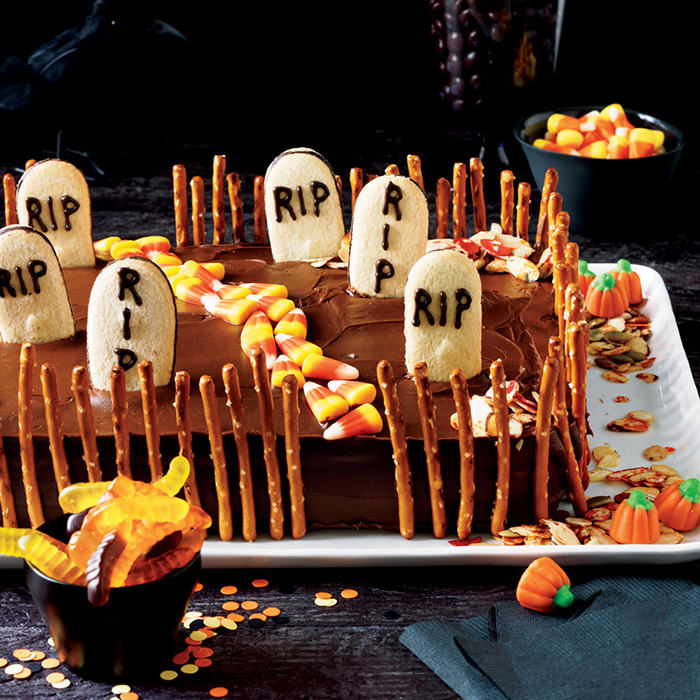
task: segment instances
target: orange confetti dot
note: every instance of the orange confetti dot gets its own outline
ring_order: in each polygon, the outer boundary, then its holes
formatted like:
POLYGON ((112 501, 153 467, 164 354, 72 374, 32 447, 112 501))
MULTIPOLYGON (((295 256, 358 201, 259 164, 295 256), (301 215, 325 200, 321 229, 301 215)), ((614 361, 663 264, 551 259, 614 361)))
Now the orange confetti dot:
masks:
POLYGON ((195 585, 194 592, 198 592, 202 590, 203 588, 203 584, 199 582, 195 585))
POLYGON ((263 622, 267 620, 267 616, 265 614, 261 613, 254 613, 250 615, 249 619, 259 619, 263 621, 263 622))
POLYGON ((194 649, 193 649, 192 653, 195 658, 206 658, 211 657, 214 653, 213 649, 206 647, 199 647, 194 649))
POLYGON ((34 662, 35 661, 41 661, 46 658, 46 654, 42 651, 33 651, 32 653, 34 662))
POLYGON ((134 692, 131 691, 123 693, 119 696, 120 700, 139 700, 139 695, 134 692))
POLYGON ((213 662, 210 658, 197 658, 194 662, 196 666, 200 667, 201 668, 205 668, 211 666, 213 662))
POLYGON ((13 653, 14 657, 19 660, 28 660, 33 658, 33 651, 26 649, 16 649, 13 653))
POLYGON ((52 683, 57 683, 62 681, 65 679, 65 675, 60 672, 49 673, 46 677, 46 681, 51 684, 52 683))
POLYGON ((244 601, 241 605, 241 606, 244 610, 248 610, 248 611, 257 609, 259 606, 258 602, 248 600, 250 601, 244 601))
POLYGON ((190 636, 185 639, 185 642, 190 645, 201 645, 202 641, 207 638, 206 635, 203 638, 195 639, 190 636))
POLYGON ((32 671, 28 668, 23 666, 22 670, 17 673, 13 674, 14 678, 19 679, 24 679, 28 678, 32 675, 32 671))
POLYGON ((177 665, 183 665, 189 661, 189 654, 190 656, 189 650, 180 652, 175 655, 172 660, 177 665))
POLYGON ((227 696, 229 692, 228 688, 222 687, 215 687, 209 690, 209 695, 214 698, 222 698, 227 696))
POLYGON ((48 657, 43 660, 41 664, 44 669, 50 669, 57 668, 60 664, 60 660, 54 657, 48 657))
POLYGON ((357 590, 351 589, 346 589, 341 592, 341 597, 348 599, 356 598, 359 595, 357 590))
POLYGON ((7 665, 8 661, 4 658, 0 658, 0 668, 2 668, 7 665))
POLYGON ((269 581, 265 579, 256 579, 252 581, 252 585, 257 588, 261 588, 265 587, 269 585, 269 581))
POLYGON ((241 622, 245 620, 244 616, 238 613, 229 613, 227 616, 228 619, 233 621, 236 622, 241 622))
POLYGON ((240 606, 239 602, 233 601, 227 601, 222 605, 222 609, 229 611, 233 611, 237 610, 240 606))
POLYGON ((230 585, 228 585, 221 588, 220 592, 225 595, 232 595, 237 593, 238 591, 237 587, 230 585))
POLYGON ((263 614, 269 617, 275 617, 280 615, 281 613, 280 609, 275 607, 269 607, 263 610, 263 614))
POLYGON ((332 598, 332 594, 327 592, 317 592, 315 596, 317 598, 324 599, 328 599, 332 598))

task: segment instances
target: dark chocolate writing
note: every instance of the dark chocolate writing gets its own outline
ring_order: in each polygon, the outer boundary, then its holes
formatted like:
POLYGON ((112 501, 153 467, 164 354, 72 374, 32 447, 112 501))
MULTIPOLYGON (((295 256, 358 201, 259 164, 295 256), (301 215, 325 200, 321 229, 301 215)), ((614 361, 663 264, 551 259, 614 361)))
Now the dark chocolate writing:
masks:
POLYGON ((384 259, 378 259, 375 264, 375 293, 379 293, 381 290, 381 284, 382 280, 391 278, 394 276, 395 272, 394 266, 388 261, 384 259))
POLYGON ((401 188, 393 182, 391 181, 386 185, 382 212, 384 215, 388 215, 390 205, 394 208, 395 217, 397 221, 401 221, 401 211, 399 206, 399 202, 403 197, 401 188))
POLYGON ((130 321, 131 315, 131 311, 128 307, 123 309, 123 338, 128 341, 131 337, 130 321))
POLYGON ((382 227, 382 250, 388 250, 389 245, 388 236, 390 228, 389 224, 385 223, 382 227))
MULTIPOLYGON (((38 279, 47 273, 47 266, 45 262, 41 260, 30 260, 27 264, 27 270, 32 283, 31 285, 34 293, 38 294, 41 290, 38 279)), ((0 268, 0 298, 5 298, 5 291, 12 297, 17 297, 17 291, 11 282, 12 274, 10 270, 0 268)), ((32 293, 28 288, 24 280, 22 268, 17 265, 14 269, 21 296, 25 296, 32 293)))
POLYGON ((282 208, 286 209, 291 216, 292 220, 296 220, 296 216, 291 203, 292 195, 292 191, 289 187, 278 186, 273 188, 273 199, 275 206, 275 218, 278 223, 282 221, 282 208))
MULTIPOLYGON (((275 210, 275 219, 278 223, 282 221, 283 215, 282 209, 286 210, 293 221, 296 221, 297 217, 293 203, 293 192, 291 188, 283 186, 275 186, 272 191, 275 210)), ((316 217, 320 216, 320 206, 330 195, 330 190, 324 183, 316 181, 311 181, 309 185, 313 200, 313 210, 316 217)), ((297 186, 296 191, 299 202, 299 214, 304 217, 307 213, 302 186, 297 186)))
POLYGON ((330 196, 330 192, 327 186, 323 183, 315 181, 311 181, 310 186, 314 201, 314 212, 317 217, 320 215, 320 204, 326 200, 330 196))
MULTIPOLYGON (((432 302, 432 296, 425 289, 417 288, 414 294, 414 312, 412 321, 412 325, 416 327, 420 326, 421 322, 420 314, 423 312, 430 326, 435 325, 435 320, 433 315, 429 308, 432 302)), ((466 289, 460 288, 455 291, 454 296, 456 303, 454 322, 454 327, 457 329, 461 328, 463 312, 469 309, 472 301, 472 297, 466 289)), ((441 327, 447 325, 447 307, 448 295, 442 290, 439 295, 439 305, 440 313, 438 322, 441 327)))
POLYGON ((137 356, 132 350, 126 349, 117 348, 113 350, 118 357, 118 364, 125 372, 135 366, 137 361, 137 356))
MULTIPOLYGON (((44 233, 48 232, 48 228, 42 218, 42 213, 43 209, 41 201, 37 198, 28 196, 25 200, 25 204, 28 217, 28 225, 44 233)), ((79 210, 80 206, 78 201, 68 195, 61 196, 61 207, 64 217, 64 226, 65 230, 70 231, 72 227, 69 219, 79 210)), ((58 228, 52 197, 47 197, 47 207, 52 230, 57 230, 58 228)))
POLYGON ((135 303, 139 306, 142 304, 142 300, 136 289, 136 286, 140 280, 140 276, 138 272, 130 268, 123 267, 118 270, 119 282, 119 286, 118 297, 121 302, 125 299, 126 291, 129 290, 134 298, 135 303))

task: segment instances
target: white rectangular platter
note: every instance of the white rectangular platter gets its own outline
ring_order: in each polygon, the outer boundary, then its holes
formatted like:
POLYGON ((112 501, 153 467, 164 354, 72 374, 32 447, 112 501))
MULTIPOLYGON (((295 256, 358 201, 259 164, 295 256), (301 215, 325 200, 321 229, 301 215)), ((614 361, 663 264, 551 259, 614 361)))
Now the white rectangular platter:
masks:
MULTIPOLYGON (((204 568, 280 568, 483 565, 500 566, 523 566, 544 553, 567 565, 634 564, 670 564, 691 561, 700 557, 700 531, 687 533, 683 543, 672 545, 550 545, 545 550, 537 546, 506 546, 481 531, 482 541, 479 545, 454 546, 449 543, 451 537, 439 540, 428 534, 420 534, 407 541, 397 533, 375 530, 322 530, 310 532, 297 541, 288 537, 279 542, 261 534, 255 542, 245 542, 239 538, 227 543, 211 537, 202 549, 204 568)), ((628 384, 612 384, 602 379, 600 368, 589 369, 587 394, 592 432, 591 447, 608 444, 620 454, 620 468, 648 465, 643 455, 645 447, 655 444, 676 448, 664 461, 684 478, 700 477, 700 461, 693 458, 700 453, 700 400, 681 341, 665 285, 656 271, 645 266, 632 266, 640 275, 646 299, 642 311, 650 317, 653 335, 650 341, 651 355, 658 359, 649 371, 660 377, 651 385, 631 376, 628 384), (653 413, 655 418, 649 431, 641 434, 612 432, 605 427, 608 422, 637 408, 653 413), (614 402, 617 395, 628 396, 629 403, 614 402)), ((627 487, 616 483, 592 483, 586 495, 614 494, 627 487)), ((0 557, 0 567, 17 567, 22 561, 12 557, 0 557)), ((614 265, 592 264, 591 269, 597 273, 610 270, 614 265)))

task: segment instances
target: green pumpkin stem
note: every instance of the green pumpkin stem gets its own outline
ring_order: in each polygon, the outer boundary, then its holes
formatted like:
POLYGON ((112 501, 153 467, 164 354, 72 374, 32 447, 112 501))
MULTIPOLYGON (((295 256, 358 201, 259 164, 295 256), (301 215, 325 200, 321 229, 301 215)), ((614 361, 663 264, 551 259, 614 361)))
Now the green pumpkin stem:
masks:
POLYGON ((689 478, 682 483, 679 487, 680 492, 684 498, 692 503, 696 503, 700 502, 700 481, 695 478, 689 478))
POLYGON ((645 493, 639 489, 633 489, 631 492, 627 500, 628 505, 634 508, 641 508, 645 510, 651 510, 653 507, 653 503, 649 501, 645 493))
POLYGON ((616 270, 623 273, 631 273, 632 270, 631 265, 626 259, 620 259, 617 264, 616 270))
POLYGON ((617 283, 615 277, 609 272, 604 272, 596 277, 591 284, 595 289, 602 292, 609 291, 615 288, 617 283))
POLYGON ((570 584, 566 584, 560 587, 553 598, 553 608, 567 608, 574 602, 574 596, 570 589, 570 584))
POLYGON ((596 275, 589 268, 587 261, 583 260, 579 260, 578 266, 578 270, 579 274, 588 277, 593 277, 596 275))

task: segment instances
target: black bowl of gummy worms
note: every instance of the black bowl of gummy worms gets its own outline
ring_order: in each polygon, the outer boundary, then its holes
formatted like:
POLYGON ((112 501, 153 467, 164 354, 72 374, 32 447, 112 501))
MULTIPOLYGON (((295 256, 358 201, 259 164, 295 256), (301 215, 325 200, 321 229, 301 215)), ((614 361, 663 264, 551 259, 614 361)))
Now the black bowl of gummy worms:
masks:
MULTIPOLYGON (((90 603, 85 586, 69 584, 53 579, 25 561, 25 571, 28 588, 51 633, 59 658, 79 675, 96 680, 133 680, 158 674, 173 650, 178 630, 201 571, 201 557, 198 552, 187 564, 154 581, 137 585, 112 588, 107 602, 97 607, 90 603)), ((68 542, 67 514, 41 525, 39 530, 63 542, 68 542)))

